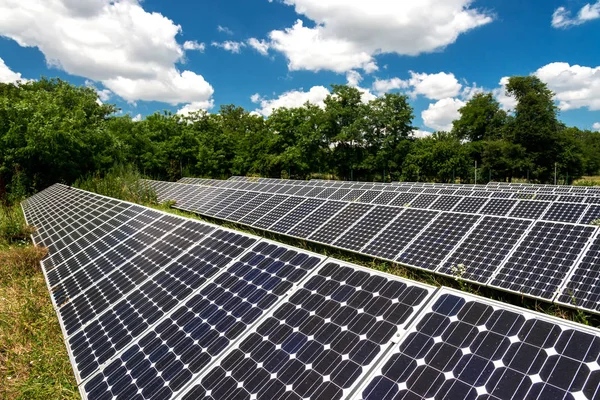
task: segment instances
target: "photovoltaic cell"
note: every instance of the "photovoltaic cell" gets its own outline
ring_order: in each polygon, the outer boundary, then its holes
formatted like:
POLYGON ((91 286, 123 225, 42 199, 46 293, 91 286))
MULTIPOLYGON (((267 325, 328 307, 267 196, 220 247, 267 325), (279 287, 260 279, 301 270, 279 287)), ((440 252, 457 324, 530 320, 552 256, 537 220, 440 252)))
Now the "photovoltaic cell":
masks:
POLYGON ((339 189, 330 195, 329 194, 328 199, 333 200, 340 200, 352 192, 352 189, 346 188, 343 188, 339 189))
POLYGON ((296 292, 258 327, 197 383, 191 387, 184 399, 188 400, 201 398, 220 399, 233 398, 246 399, 345 399, 361 376, 365 373, 387 346, 388 342, 406 323, 428 296, 431 289, 409 282, 379 275, 367 270, 335 263, 328 263, 296 292))
POLYGON ((274 195, 266 193, 261 193, 240 207, 235 211, 229 215, 228 215, 226 219, 237 222, 241 221, 241 219, 261 205, 266 201, 270 199, 274 195))
POLYGON ((385 259, 391 260, 395 260, 402 249, 415 237, 439 214, 438 212, 412 209, 405 209, 405 211, 372 240, 362 251, 366 254, 385 259))
POLYGON ((418 194, 412 193, 399 193, 389 204, 389 205, 398 206, 405 206, 407 205, 414 199, 418 196, 418 194))
POLYGON ((515 246, 532 222, 526 220, 489 216, 485 216, 464 240, 451 254, 437 272, 446 275, 483 284, 487 282, 492 275, 501 264, 515 246))
POLYGON ((364 216, 362 220, 345 233, 333 243, 336 246, 354 251, 358 251, 370 242, 372 238, 380 232, 384 227, 395 219, 403 210, 402 208, 385 206, 377 206, 364 216))
POLYGON ((551 300, 594 232, 594 227, 539 221, 534 224, 507 261, 492 279, 489 285, 516 292, 544 299, 551 300))
POLYGON ((589 224, 594 221, 598 221, 600 218, 600 205, 591 204, 579 222, 579 223, 584 224, 589 224))
POLYGON ((371 202, 374 204, 378 204, 385 205, 390 204, 392 200, 399 195, 398 193, 394 192, 390 192, 384 191, 371 202))
POLYGON ((271 211, 276 207, 288 199, 288 196, 280 195, 274 195, 266 201, 252 211, 243 218, 240 222, 244 224, 250 225, 254 225, 255 222, 266 214, 271 211))
POLYGON ((339 200, 350 202, 360 201, 359 200, 359 199, 366 191, 367 190, 358 189, 354 189, 349 192, 339 200))
POLYGON ((397 259, 398 262, 430 270, 436 269, 440 263, 466 233, 480 218, 480 216, 450 213, 440 213, 438 217, 417 237, 413 243, 403 250, 397 259))
POLYGON ((366 214, 370 209, 374 207, 373 205, 361 203, 350 203, 319 229, 308 237, 311 240, 318 241, 322 243, 331 243, 358 220, 366 214))
POLYGON ((437 297, 437 301, 420 316, 394 350, 366 383, 361 398, 367 400, 418 399, 424 398, 473 400, 484 399, 594 399, 598 396, 600 338, 590 330, 556 319, 518 309, 506 308, 501 304, 477 297, 444 289, 437 297))
POLYGON ((274 305, 292 286, 303 278, 321 262, 320 258, 261 241, 249 252, 219 275, 211 282, 177 308, 134 344, 83 385, 88 398, 99 399, 109 398, 128 399, 139 393, 145 398, 171 398, 202 371, 214 357, 222 353, 232 340, 237 338, 270 307, 274 305))
POLYGON ((358 200, 360 202, 367 203, 371 203, 382 194, 386 192, 384 192, 379 191, 375 190, 368 190, 363 194, 362 194, 358 200))
POLYGON ((556 221, 576 223, 581 217, 584 213, 588 205, 587 204, 567 203, 562 203, 556 202, 552 203, 546 212, 540 219, 551 221, 556 221))

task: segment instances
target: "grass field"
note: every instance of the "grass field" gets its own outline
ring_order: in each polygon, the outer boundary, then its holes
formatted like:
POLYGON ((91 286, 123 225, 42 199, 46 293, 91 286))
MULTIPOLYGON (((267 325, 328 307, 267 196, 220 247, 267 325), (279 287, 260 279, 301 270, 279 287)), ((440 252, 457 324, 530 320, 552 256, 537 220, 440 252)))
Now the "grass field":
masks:
POLYGON ((25 226, 20 207, 10 209, 0 209, 0 399, 76 399, 80 397, 68 357, 59 324, 51 303, 39 262, 47 250, 32 246, 28 236, 30 232, 25 226))

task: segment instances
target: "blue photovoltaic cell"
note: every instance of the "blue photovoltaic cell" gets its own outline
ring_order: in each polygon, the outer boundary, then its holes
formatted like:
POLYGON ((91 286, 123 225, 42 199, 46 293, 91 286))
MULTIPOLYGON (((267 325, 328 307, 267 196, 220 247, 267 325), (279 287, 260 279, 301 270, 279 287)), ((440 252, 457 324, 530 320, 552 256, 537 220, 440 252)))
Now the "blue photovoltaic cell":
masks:
POLYGON ((301 221, 305 218, 311 213, 323 205, 327 201, 319 199, 306 199, 293 210, 287 214, 276 223, 270 227, 270 230, 277 232, 285 233, 295 226, 301 221))
POLYGON ((324 223, 340 211, 340 210, 348 205, 348 203, 333 201, 327 201, 326 203, 304 218, 294 228, 287 232, 288 235, 304 238, 308 237, 324 223))
POLYGON ((272 306, 290 289, 320 263, 320 258, 261 241, 250 251, 192 297, 184 304, 179 306, 138 341, 125 350, 122 354, 83 385, 88 398, 99 399, 109 398, 130 399, 140 392, 144 398, 169 398, 188 383, 250 325, 272 306))

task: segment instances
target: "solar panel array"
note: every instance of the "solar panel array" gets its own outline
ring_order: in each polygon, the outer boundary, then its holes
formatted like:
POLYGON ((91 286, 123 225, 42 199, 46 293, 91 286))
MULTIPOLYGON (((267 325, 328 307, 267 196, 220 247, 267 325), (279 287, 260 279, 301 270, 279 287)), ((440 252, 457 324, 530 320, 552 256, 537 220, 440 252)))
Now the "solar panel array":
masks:
POLYGON ((289 182, 250 182, 241 179, 222 182, 243 186, 229 188, 153 181, 145 181, 156 189, 160 200, 176 200, 176 208, 223 219, 364 254, 474 283, 594 312, 600 312, 600 301, 589 301, 600 295, 595 288, 600 286, 600 265, 586 262, 592 255, 599 228, 589 223, 597 218, 600 207, 593 204, 498 197, 492 191, 453 189, 459 195, 414 193, 409 190, 424 190, 425 185, 386 185, 390 188, 407 186, 401 191, 356 189, 351 186, 382 185, 359 183, 335 183, 319 181, 311 191, 329 192, 323 199, 318 193, 313 197, 285 194, 292 187, 301 187, 289 182), (212 204, 210 210, 203 206, 208 203, 212 204))
MULTIPOLYGON (((523 392, 540 399, 560 394, 589 399, 598 397, 600 332, 447 289, 439 289, 194 220, 190 220, 61 185, 55 185, 22 203, 27 222, 37 227, 33 240, 50 251, 41 263, 82 396, 91 399, 277 399, 408 398, 431 393, 429 397, 462 398, 484 393, 500 398, 522 398, 523 392)), ((381 217, 390 207, 373 206, 381 217)))

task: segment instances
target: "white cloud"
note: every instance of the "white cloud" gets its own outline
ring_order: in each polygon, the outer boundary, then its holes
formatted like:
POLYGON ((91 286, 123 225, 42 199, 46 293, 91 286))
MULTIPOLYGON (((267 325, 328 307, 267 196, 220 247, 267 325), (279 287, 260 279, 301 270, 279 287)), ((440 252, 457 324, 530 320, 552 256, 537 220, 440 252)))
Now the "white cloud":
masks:
POLYGON ((594 123, 592 127, 594 131, 595 130, 600 132, 600 122, 595 122, 597 123, 594 123))
POLYGON ((411 77, 408 82, 414 89, 410 92, 411 96, 415 97, 418 95, 422 95, 429 99, 438 100, 457 96, 460 92, 462 86, 455 77, 454 74, 441 72, 436 74, 416 73, 410 71, 411 77))
POLYGON ((138 114, 133 117, 132 116, 132 121, 137 122, 141 121, 142 117, 142 115, 138 113, 138 114))
POLYGON ((267 56, 268 52, 270 46, 268 42, 264 40, 259 40, 255 38, 249 38, 247 42, 248 45, 253 48, 261 54, 267 56))
POLYGON ((229 29, 230 28, 224 26, 218 25, 217 29, 219 33, 220 32, 225 33, 229 35, 233 35, 233 31, 229 29))
POLYGON ((314 22, 315 27, 305 27, 300 19, 290 28, 270 32, 271 47, 285 55, 288 60, 288 69, 293 70, 329 70, 341 73, 354 69, 362 69, 368 73, 377 69, 373 56, 383 53, 394 53, 404 55, 415 55, 439 50, 455 42, 459 35, 491 22, 492 16, 471 7, 473 0, 439 0, 405 1, 374 0, 367 2, 340 0, 285 0, 284 3, 295 7, 295 11, 314 22))
POLYGON ((257 113, 264 116, 270 116, 274 109, 284 107, 289 108, 302 107, 307 101, 312 104, 322 107, 324 107, 324 100, 330 93, 328 89, 322 86, 314 86, 307 92, 294 90, 283 93, 275 99, 268 100, 262 97, 258 94, 251 95, 251 101, 259 104, 261 108, 254 111, 257 113))
POLYGON ((207 110, 213 108, 214 104, 212 99, 208 101, 198 102, 193 102, 184 106, 177 111, 177 114, 184 116, 188 116, 191 113, 196 112, 202 110, 207 110))
POLYGON ((21 73, 14 72, 7 66, 2 58, 0 58, 0 83, 15 83, 18 81, 27 82, 27 80, 22 77, 21 73))
POLYGON ((241 42, 229 41, 225 41, 220 43, 218 42, 212 42, 211 44, 212 46, 221 48, 227 51, 229 51, 233 53, 240 53, 241 49, 241 48, 246 46, 245 44, 241 42))
POLYGON ((474 84, 471 86, 464 86, 462 90, 460 96, 463 100, 469 101, 470 100, 477 94, 481 93, 485 93, 486 91, 483 87, 478 87, 476 83, 472 83, 474 84))
POLYGON ((87 1, 67 0, 40 1, 36 0, 0 0, 0 35, 14 40, 20 45, 26 47, 37 47, 44 55, 48 65, 61 69, 73 75, 82 76, 101 83, 108 89, 128 101, 145 100, 165 101, 174 104, 186 102, 210 101, 214 89, 199 75, 190 71, 179 71, 175 65, 184 58, 184 48, 176 41, 176 37, 181 31, 181 27, 157 12, 150 13, 145 11, 137 0, 91 0, 87 1))
POLYGON ((600 0, 593 4, 587 4, 581 8, 575 17, 572 17, 572 13, 564 7, 560 7, 555 10, 552 17, 552 26, 556 28, 566 28, 579 25, 592 20, 600 18, 600 0))
POLYGON ((534 74, 547 84, 550 89, 556 93, 555 98, 559 103, 560 110, 569 110, 587 107, 591 111, 595 111, 600 110, 600 66, 594 68, 576 65, 572 65, 562 62, 554 62, 546 65, 537 70, 534 74))
POLYGON ((108 89, 105 89, 99 90, 93 82, 89 80, 85 80, 84 84, 88 87, 92 88, 93 89, 97 92, 98 98, 100 101, 100 105, 107 101, 112 97, 113 93, 108 89))
POLYGON ((428 137, 432 135, 432 132, 421 130, 418 129, 413 131, 411 136, 415 138, 424 138, 428 137))
POLYGON ((492 89, 492 93, 496 99, 500 103, 502 110, 509 111, 514 110, 517 104, 517 100, 513 97, 509 96, 506 92, 506 86, 508 83, 509 77, 502 77, 499 83, 500 87, 497 88, 493 90, 492 89))
POLYGON ((205 44, 203 43, 199 43, 196 41, 185 41, 183 45, 184 50, 199 50, 197 51, 203 52, 205 49, 205 44))
POLYGON ((422 111, 421 115, 425 125, 437 131, 450 131, 452 128, 452 122, 460 117, 459 109, 466 104, 461 99, 449 98, 440 100, 435 103, 430 104, 427 110, 422 111))
POLYGON ((396 89, 406 89, 409 87, 409 83, 406 81, 396 77, 386 80, 376 79, 372 86, 374 91, 379 95, 382 95, 396 89))
POLYGON ((458 96, 461 92, 462 86, 452 73, 441 72, 433 74, 421 73, 416 73, 410 70, 410 79, 404 80, 396 77, 386 80, 382 80, 376 79, 373 85, 374 90, 380 95, 395 89, 404 89, 413 88, 408 93, 414 98, 420 95, 433 100, 438 100, 458 96))

